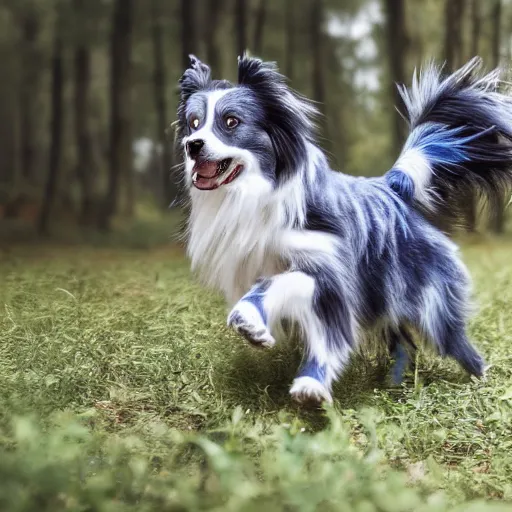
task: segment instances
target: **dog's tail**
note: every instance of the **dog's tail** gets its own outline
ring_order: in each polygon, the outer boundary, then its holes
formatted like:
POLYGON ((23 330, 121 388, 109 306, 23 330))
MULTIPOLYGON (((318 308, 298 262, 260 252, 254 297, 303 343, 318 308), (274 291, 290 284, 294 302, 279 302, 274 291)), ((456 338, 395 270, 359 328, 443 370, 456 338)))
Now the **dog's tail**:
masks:
POLYGON ((410 202, 427 214, 434 222, 451 227, 464 221, 464 212, 468 212, 467 201, 474 201, 476 197, 484 198, 491 211, 503 207, 512 187, 512 98, 499 91, 503 84, 500 78, 500 69, 483 76, 478 74, 482 59, 474 58, 463 67, 449 76, 443 76, 440 68, 430 65, 417 76, 415 71, 411 88, 398 86, 406 108, 410 131, 400 156, 385 178, 390 187, 406 201, 410 202))

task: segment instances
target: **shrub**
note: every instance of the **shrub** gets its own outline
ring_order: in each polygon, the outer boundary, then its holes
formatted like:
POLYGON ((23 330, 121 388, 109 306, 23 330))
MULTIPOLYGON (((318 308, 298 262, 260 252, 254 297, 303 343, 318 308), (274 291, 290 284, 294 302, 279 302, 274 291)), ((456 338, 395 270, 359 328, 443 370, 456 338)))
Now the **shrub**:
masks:
POLYGON ((34 420, 18 417, 2 434, 0 450, 0 510, 12 512, 77 510, 84 511, 199 511, 206 510, 271 512, 281 510, 304 512, 322 511, 371 512, 500 510, 499 505, 476 503, 453 507, 442 493, 429 491, 426 487, 408 485, 406 474, 391 469, 383 461, 374 445, 364 452, 353 444, 347 427, 336 412, 328 411, 329 426, 318 433, 307 434, 296 420, 288 423, 284 417, 279 425, 267 432, 260 424, 247 424, 238 408, 226 428, 202 435, 171 430, 161 423, 149 424, 138 436, 105 434, 96 429, 94 416, 63 414, 54 417, 43 426, 34 420))

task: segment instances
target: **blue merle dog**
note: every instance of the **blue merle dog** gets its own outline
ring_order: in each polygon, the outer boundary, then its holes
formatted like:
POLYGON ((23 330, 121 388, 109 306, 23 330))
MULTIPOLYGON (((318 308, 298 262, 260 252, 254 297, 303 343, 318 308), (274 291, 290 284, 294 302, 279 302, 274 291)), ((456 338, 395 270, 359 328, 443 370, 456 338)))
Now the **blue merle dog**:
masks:
POLYGON ((297 402, 331 401, 332 384, 348 363, 352 351, 371 333, 379 332, 383 343, 397 350, 399 377, 412 344, 411 333, 433 346, 439 355, 452 357, 472 375, 482 376, 485 363, 466 335, 471 280, 454 243, 440 230, 441 225, 455 226, 460 221, 460 199, 466 191, 482 193, 492 207, 499 205, 512 180, 512 101, 500 91, 499 71, 479 75, 480 59, 475 59, 448 77, 432 64, 414 78, 411 88, 400 87, 411 131, 398 160, 382 178, 352 177, 332 170, 315 140, 315 107, 288 87, 286 81, 273 64, 249 57, 239 58, 237 83, 212 79, 209 67, 194 57, 180 81, 181 99, 178 110, 178 140, 184 152, 184 180, 189 191, 188 252, 192 266, 206 285, 221 291, 232 308, 227 323, 256 347, 273 348, 283 324, 296 326, 304 343, 304 361, 289 391, 297 402))

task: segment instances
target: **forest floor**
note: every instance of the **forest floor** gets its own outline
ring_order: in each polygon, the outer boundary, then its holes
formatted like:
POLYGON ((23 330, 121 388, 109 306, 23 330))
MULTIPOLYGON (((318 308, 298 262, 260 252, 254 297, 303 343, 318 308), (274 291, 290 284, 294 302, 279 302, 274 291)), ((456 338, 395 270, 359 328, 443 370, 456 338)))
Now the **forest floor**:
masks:
POLYGON ((474 239, 464 244, 463 254, 474 278, 478 312, 470 326, 471 336, 491 366, 483 382, 468 377, 455 363, 421 353, 415 374, 408 375, 403 385, 395 388, 386 381, 387 365, 370 356, 356 356, 335 390, 335 407, 317 411, 302 409, 289 401, 288 389, 300 360, 299 350, 290 343, 268 351, 255 351, 225 326, 226 310, 222 299, 201 289, 192 278, 181 248, 170 243, 148 247, 22 243, 0 251, 0 510, 263 510, 415 511, 420 510, 512 510, 512 240, 474 239))

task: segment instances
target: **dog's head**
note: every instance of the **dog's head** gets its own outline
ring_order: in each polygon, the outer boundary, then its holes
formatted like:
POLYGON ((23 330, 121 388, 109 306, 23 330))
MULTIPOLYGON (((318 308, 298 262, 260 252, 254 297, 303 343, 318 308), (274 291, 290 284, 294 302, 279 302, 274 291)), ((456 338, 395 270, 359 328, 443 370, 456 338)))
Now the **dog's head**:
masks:
POLYGON ((200 190, 212 190, 224 186, 251 186, 264 179, 275 187, 299 170, 307 158, 307 144, 313 138, 315 109, 305 100, 287 86, 284 78, 272 63, 265 63, 258 59, 246 57, 238 59, 238 84, 211 79, 210 68, 195 57, 191 56, 191 66, 180 79, 180 101, 178 109, 178 141, 185 153, 185 181, 200 190))

